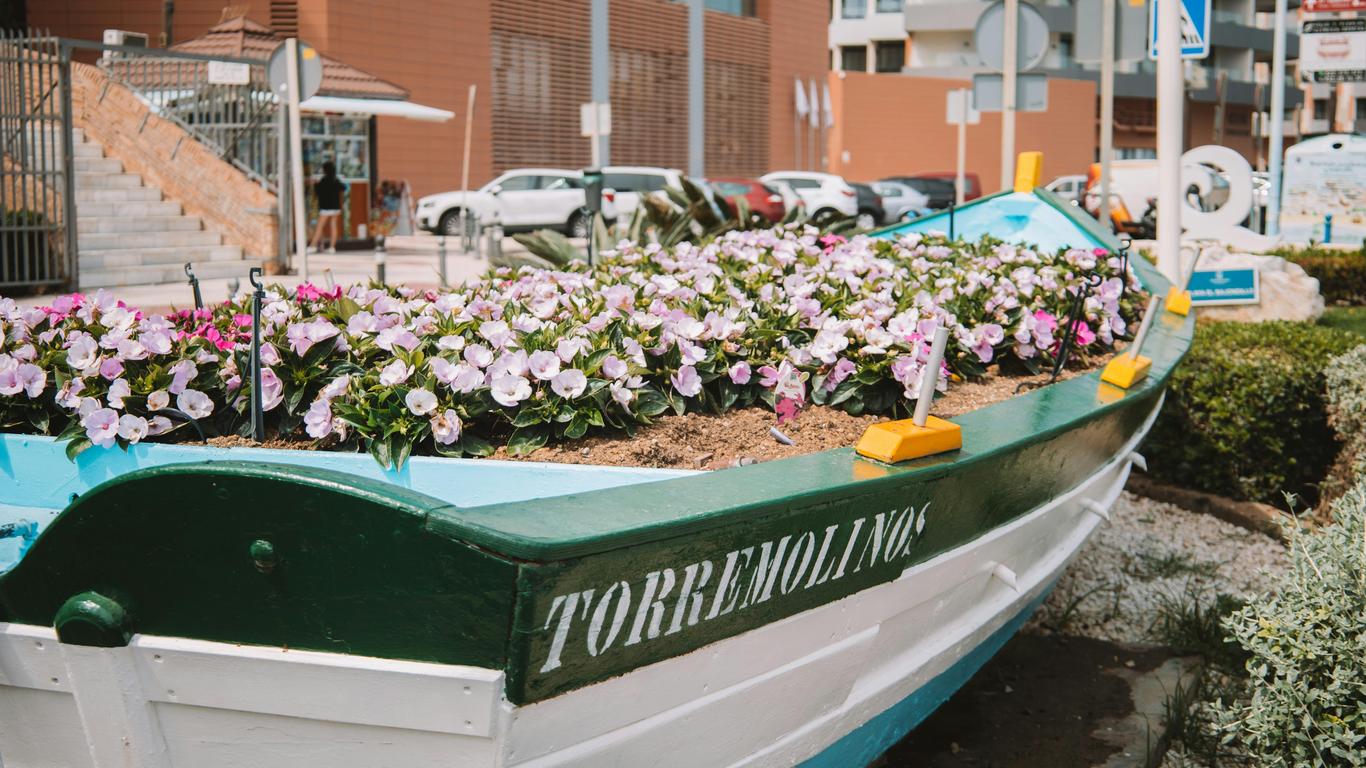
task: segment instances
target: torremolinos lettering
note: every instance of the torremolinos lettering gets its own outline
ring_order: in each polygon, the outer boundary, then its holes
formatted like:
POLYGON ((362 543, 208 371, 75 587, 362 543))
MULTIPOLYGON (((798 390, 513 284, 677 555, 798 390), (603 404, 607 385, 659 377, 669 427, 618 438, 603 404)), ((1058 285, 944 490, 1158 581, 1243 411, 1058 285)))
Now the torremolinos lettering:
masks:
POLYGON ((686 631, 692 626, 843 578, 866 568, 892 563, 908 557, 924 529, 929 503, 920 509, 905 507, 786 536, 730 551, 716 560, 704 559, 679 568, 665 567, 651 571, 636 581, 619 580, 607 586, 557 595, 552 601, 541 631, 553 632, 541 674, 561 668, 565 649, 581 642, 589 657, 598 657, 617 647, 626 647, 686 631))

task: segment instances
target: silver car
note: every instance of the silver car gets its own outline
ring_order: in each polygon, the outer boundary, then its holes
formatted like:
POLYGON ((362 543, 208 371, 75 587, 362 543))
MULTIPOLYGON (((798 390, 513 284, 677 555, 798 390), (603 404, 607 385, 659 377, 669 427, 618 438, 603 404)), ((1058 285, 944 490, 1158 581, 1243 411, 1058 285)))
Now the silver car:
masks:
POLYGON ((868 183, 882 198, 887 220, 891 223, 908 218, 915 218, 926 213, 930 212, 929 199, 925 194, 903 183, 890 181, 878 181, 868 183))

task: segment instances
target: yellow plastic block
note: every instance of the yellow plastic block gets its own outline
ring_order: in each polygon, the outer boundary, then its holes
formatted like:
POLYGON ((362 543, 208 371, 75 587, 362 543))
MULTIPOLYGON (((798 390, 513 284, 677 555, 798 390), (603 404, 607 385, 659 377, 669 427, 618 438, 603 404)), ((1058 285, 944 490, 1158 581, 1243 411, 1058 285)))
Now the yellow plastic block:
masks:
POLYGON ((1178 315, 1187 316, 1192 306, 1192 301, 1190 293, 1172 286, 1170 287, 1165 300, 1165 310, 1178 315))
POLYGON ((856 445, 856 452, 864 456, 888 463, 894 463, 959 449, 962 445, 961 430, 957 424, 929 415, 925 427, 918 427, 910 419, 879 423, 869 426, 856 445))
POLYGON ((1151 360, 1141 355, 1132 358, 1127 354, 1120 354, 1112 359, 1103 370, 1101 377, 1103 382, 1107 382, 1123 389, 1128 389, 1147 375, 1151 366, 1151 360))
POLYGON ((1103 405, 1117 402, 1123 399, 1126 394, 1125 390, 1102 381, 1098 384, 1097 395, 1097 402, 1103 405))
POLYGON ((1043 155, 1040 151, 1029 151, 1018 154, 1014 188, 1014 192, 1032 192, 1041 182, 1043 155))

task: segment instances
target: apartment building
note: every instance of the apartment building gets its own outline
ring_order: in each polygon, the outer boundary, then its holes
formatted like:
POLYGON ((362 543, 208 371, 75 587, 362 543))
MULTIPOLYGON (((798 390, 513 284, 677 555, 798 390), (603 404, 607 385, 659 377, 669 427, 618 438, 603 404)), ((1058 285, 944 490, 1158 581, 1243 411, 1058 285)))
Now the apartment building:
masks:
MULTIPOLYGON (((461 176, 461 152, 469 86, 476 85, 470 182, 478 185, 509 168, 528 165, 579 168, 590 164, 589 140, 580 135, 580 104, 590 101, 590 0, 174 0, 27 0, 27 24, 61 36, 99 41, 105 28, 147 33, 153 45, 168 45, 200 36, 224 17, 224 5, 282 36, 297 36, 323 53, 409 90, 412 101, 457 113, 449 123, 425 123, 378 116, 371 150, 381 180, 407 180, 417 196, 458 187, 461 176), (174 7, 167 35, 166 7, 174 7)), ((711 175, 757 175, 792 162, 795 141, 792 82, 825 77, 828 0, 705 0, 706 172, 711 175)), ((675 0, 610 0, 610 95, 613 117, 609 159, 613 164, 687 166, 687 6, 675 0)))
MULTIPOLYGON (((831 67, 838 71, 889 73, 926 77, 970 79, 973 74, 987 71, 972 45, 974 23, 987 4, 976 0, 831 0, 829 50, 831 67)), ((1215 143, 1236 148, 1255 164, 1260 158, 1259 148, 1264 142, 1264 113, 1269 102, 1269 66, 1272 53, 1271 0, 1213 0, 1211 56, 1188 64, 1187 146, 1215 143)), ((1155 63, 1145 59, 1117 65, 1114 145, 1117 158, 1154 157, 1156 144, 1155 63)), ((1081 64, 1074 59, 1075 8, 1068 0, 1046 0, 1035 5, 1049 24, 1051 40, 1039 70, 1054 79, 1099 81, 1098 64, 1081 64)), ((1287 135, 1293 140, 1301 126, 1307 131, 1320 126, 1298 119, 1303 98, 1296 83, 1289 82, 1286 101, 1287 135)), ((1297 56, 1298 40, 1293 31, 1286 43, 1290 60, 1297 56)), ((1321 107, 1317 100, 1312 108, 1320 113, 1329 109, 1326 98, 1321 107)), ((1072 116, 1059 113, 1057 120, 1070 120, 1072 116)))

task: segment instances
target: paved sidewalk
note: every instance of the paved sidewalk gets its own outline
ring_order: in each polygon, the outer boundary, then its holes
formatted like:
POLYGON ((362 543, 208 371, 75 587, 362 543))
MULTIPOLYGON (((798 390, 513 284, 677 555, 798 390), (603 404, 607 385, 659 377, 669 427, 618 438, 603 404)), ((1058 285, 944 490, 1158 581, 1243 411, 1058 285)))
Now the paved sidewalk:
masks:
MULTIPOLYGON (((421 288, 438 287, 438 239, 430 234, 390 237, 386 243, 386 282, 421 288)), ((310 254, 308 258, 309 280, 318 286, 327 286, 329 273, 333 283, 347 285, 367 281, 376 277, 376 253, 372 250, 347 250, 332 254, 310 254)), ((121 287, 109 289, 116 296, 130 305, 148 311, 178 310, 193 306, 193 295, 187 279, 172 283, 121 287)), ((489 262, 481 255, 460 253, 457 238, 448 238, 447 265, 447 282, 456 285, 480 276, 489 269, 489 262)), ((241 291, 250 288, 245 267, 240 278, 209 279, 199 282, 205 304, 217 303, 228 298, 234 285, 241 291)), ((296 274, 267 276, 265 282, 293 287, 303 282, 302 259, 295 257, 296 274)), ((17 298, 22 306, 49 304, 53 294, 17 298)), ((525 250, 510 238, 504 238, 504 252, 525 250)))

